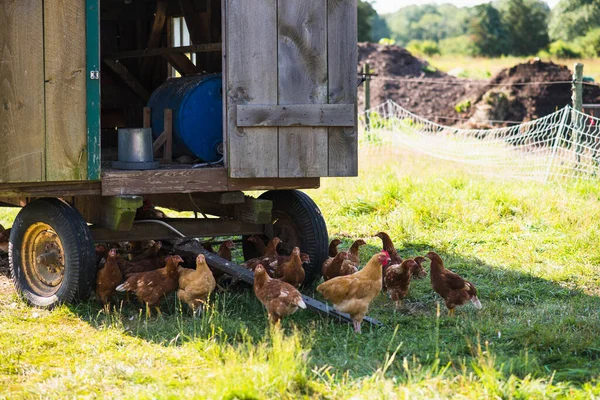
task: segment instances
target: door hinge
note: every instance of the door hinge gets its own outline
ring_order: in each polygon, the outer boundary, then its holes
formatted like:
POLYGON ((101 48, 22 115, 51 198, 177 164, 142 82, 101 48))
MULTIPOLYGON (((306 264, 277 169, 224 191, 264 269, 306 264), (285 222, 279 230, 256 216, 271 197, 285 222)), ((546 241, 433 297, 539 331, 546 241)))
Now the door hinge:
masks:
POLYGON ((99 80, 100 78, 100 74, 98 70, 94 70, 90 71, 90 79, 95 80, 99 80))

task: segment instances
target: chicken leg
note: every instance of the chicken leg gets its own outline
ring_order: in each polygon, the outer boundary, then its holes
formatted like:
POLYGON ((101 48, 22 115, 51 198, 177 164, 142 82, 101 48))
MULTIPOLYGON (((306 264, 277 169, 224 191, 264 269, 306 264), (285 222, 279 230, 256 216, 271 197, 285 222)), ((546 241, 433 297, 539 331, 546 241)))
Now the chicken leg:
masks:
POLYGON ((456 316, 455 315, 454 309, 449 309, 448 311, 448 315, 452 317, 456 316))
POLYGON ((353 326, 356 333, 361 334, 361 323, 362 322, 353 320, 353 326))

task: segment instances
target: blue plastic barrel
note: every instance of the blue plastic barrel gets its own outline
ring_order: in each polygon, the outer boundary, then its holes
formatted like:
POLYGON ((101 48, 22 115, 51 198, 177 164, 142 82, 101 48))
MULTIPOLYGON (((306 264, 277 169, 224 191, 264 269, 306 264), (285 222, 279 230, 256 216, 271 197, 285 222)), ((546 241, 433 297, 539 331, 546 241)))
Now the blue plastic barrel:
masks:
POLYGON ((170 79, 154 91, 148 103, 151 110, 153 135, 155 139, 164 131, 164 109, 173 109, 173 157, 179 157, 185 155, 196 157, 203 161, 212 162, 219 161, 223 157, 219 152, 223 142, 223 114, 222 77, 220 74, 193 76, 170 79))

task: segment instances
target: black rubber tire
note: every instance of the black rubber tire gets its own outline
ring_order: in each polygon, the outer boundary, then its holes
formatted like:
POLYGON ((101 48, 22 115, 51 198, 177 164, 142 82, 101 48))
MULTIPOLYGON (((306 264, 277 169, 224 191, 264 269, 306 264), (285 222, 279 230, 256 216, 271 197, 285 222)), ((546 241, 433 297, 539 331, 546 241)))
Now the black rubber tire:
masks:
MULTIPOLYGON (((299 243, 286 243, 288 248, 283 249, 285 254, 289 254, 294 246, 300 247, 301 251, 309 255, 311 262, 310 266, 305 268, 306 276, 304 286, 309 285, 321 276, 321 266, 328 255, 328 235, 326 223, 319 208, 307 194, 297 190, 286 190, 284 191, 269 191, 262 194, 259 198, 273 201, 273 213, 274 219, 281 217, 287 217, 291 222, 299 238, 299 243)), ((253 244, 244 240, 243 245, 244 258, 248 259, 259 256, 253 244)), ((274 227, 274 236, 280 236, 277 231, 277 223, 274 227)))
POLYGON ((11 231, 9 247, 9 258, 11 274, 13 281, 18 293, 31 305, 44 308, 52 308, 58 305, 88 298, 94 289, 96 272, 95 261, 95 250, 90 230, 86 222, 78 211, 65 202, 55 198, 45 198, 33 201, 23 208, 16 218, 11 231), (51 227, 62 243, 64 251, 64 262, 65 266, 64 275, 56 293, 46 296, 35 289, 28 283, 23 270, 23 256, 21 252, 24 236, 30 226, 41 222, 51 227))

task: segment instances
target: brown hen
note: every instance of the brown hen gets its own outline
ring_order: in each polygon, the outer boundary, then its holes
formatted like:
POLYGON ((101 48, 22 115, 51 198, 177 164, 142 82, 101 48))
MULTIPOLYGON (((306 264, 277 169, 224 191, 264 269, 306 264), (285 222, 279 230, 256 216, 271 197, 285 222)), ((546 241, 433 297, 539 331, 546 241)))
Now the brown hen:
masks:
POLYGON ((179 279, 178 277, 179 288, 177 294, 180 301, 187 304, 191 308, 195 315, 202 313, 202 307, 207 301, 209 296, 214 290, 216 286, 216 281, 208 266, 204 255, 201 254, 196 257, 196 270, 179 267, 179 279))
POLYGON ((288 283, 295 287, 299 287, 304 281, 305 277, 305 271, 303 267, 303 263, 300 254, 300 249, 297 247, 295 247, 289 260, 279 265, 275 271, 275 278, 279 278, 283 281, 288 283))
POLYGON ((400 264, 392 265, 388 267, 384 276, 384 280, 387 292, 390 297, 395 303, 396 309, 400 309, 401 302, 408 294, 409 291, 412 273, 412 269, 419 265, 413 260, 405 260, 400 264))
POLYGON ((113 248, 109 252, 102 268, 97 271, 96 282, 96 293, 99 299, 105 307, 109 303, 110 299, 114 294, 118 285, 122 284, 123 277, 117 263, 117 250, 113 248))
POLYGON ((477 296, 477 288, 470 282, 465 280, 457 274, 449 270, 445 269, 443 261, 439 255, 434 252, 429 252, 426 257, 431 260, 430 273, 431 283, 433 288, 443 299, 449 311, 449 315, 454 315, 454 311, 455 307, 463 305, 470 301, 477 309, 481 309, 481 303, 477 296))
POLYGON ((298 308, 306 309, 306 305, 303 300, 302 296, 298 290, 288 283, 275 279, 270 278, 267 274, 265 269, 261 264, 255 267, 254 278, 254 291, 256 296, 265 307, 268 313, 269 320, 273 323, 278 323, 283 318, 296 312, 298 308))
MULTIPOLYGON (((168 257, 167 258, 165 267, 153 271, 134 274, 129 277, 125 282, 117 287, 116 290, 122 292, 131 292, 135 293, 139 300, 144 303, 149 307, 151 306, 155 307, 160 316, 161 312, 159 306, 161 298, 174 291, 177 290, 179 277, 178 269, 178 265, 183 262, 182 258, 177 255, 168 257)), ((148 307, 147 311, 148 315, 150 311, 148 307)))
POLYGON ((337 253, 336 257, 331 257, 326 260, 325 261, 322 266, 322 275, 324 280, 327 281, 338 276, 342 276, 341 269, 344 262, 348 260, 348 253, 344 251, 337 253))
POLYGON ((338 253, 338 245, 342 243, 341 240, 337 239, 335 239, 330 242, 328 253, 329 257, 331 258, 335 257, 338 253))
POLYGON ((327 300, 333 303, 336 310, 350 314, 353 321, 354 328, 357 333, 361 333, 361 324, 364 317, 367 313, 371 301, 378 295, 382 288, 382 269, 389 261, 389 256, 387 252, 383 252, 375 254, 363 269, 351 275, 337 277, 327 281, 318 286, 317 289, 327 300))

